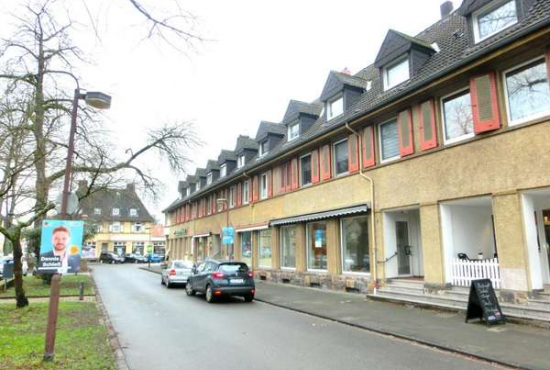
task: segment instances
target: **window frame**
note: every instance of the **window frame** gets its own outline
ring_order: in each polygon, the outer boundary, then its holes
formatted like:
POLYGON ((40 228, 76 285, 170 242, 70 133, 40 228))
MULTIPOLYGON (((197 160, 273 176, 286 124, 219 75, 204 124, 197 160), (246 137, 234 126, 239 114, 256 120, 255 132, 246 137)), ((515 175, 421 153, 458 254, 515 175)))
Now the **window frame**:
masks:
POLYGON ((288 135, 287 133, 288 140, 286 141, 291 141, 297 139, 300 135, 300 124, 299 122, 295 122, 288 125, 288 135), (295 136, 291 136, 292 130, 293 127, 298 127, 297 132, 295 136))
POLYGON ((141 222, 135 222, 133 223, 132 224, 132 231, 133 233, 137 233, 144 232, 145 230, 145 224, 141 222), (140 229, 138 230, 137 231, 136 227, 138 224, 140 229))
MULTIPOLYGON (((392 162, 400 159, 402 155, 398 154, 395 156, 388 158, 384 159, 383 156, 383 145, 382 126, 390 123, 395 122, 397 130, 399 131, 399 127, 397 121, 397 117, 395 117, 391 119, 378 124, 377 126, 378 136, 379 152, 381 164, 392 162)), ((398 134, 398 148, 399 146, 399 132, 398 134)))
POLYGON ((344 176, 349 174, 349 140, 346 138, 343 139, 332 143, 332 165, 333 173, 335 178, 344 176), (338 174, 336 170, 337 170, 336 159, 336 147, 339 143, 340 144, 344 142, 347 142, 348 146, 347 155, 347 162, 348 166, 347 171, 338 174))
POLYGON ((243 206, 244 205, 248 205, 250 201, 250 180, 246 180, 244 182, 243 181, 241 198, 243 206), (245 191, 246 193, 246 198, 245 195, 245 191))
POLYGON ((129 212, 129 216, 132 217, 138 217, 138 213, 136 208, 130 208, 129 212))
POLYGON ((509 1, 499 1, 495 3, 489 3, 477 10, 472 14, 472 22, 474 38, 474 43, 476 44, 481 42, 497 34, 518 23, 519 23, 519 18, 518 5, 516 0, 511 0, 509 1), (479 31, 479 20, 480 16, 488 15, 490 13, 508 4, 509 3, 514 3, 515 8, 516 12, 516 21, 509 24, 481 38, 479 31))
POLYGON ((237 168, 241 168, 245 166, 246 159, 244 154, 242 154, 237 157, 237 168))
POLYGON ((271 269, 273 265, 273 234, 272 229, 268 228, 263 230, 259 230, 257 234, 258 246, 258 267, 266 269, 271 269), (270 243, 269 242, 270 254, 270 265, 268 266, 260 263, 261 259, 261 252, 262 246, 261 242, 262 238, 262 233, 265 233, 263 232, 268 232, 270 233, 269 237, 270 243))
POLYGON ((310 152, 299 157, 299 165, 300 183, 300 187, 306 187, 311 186, 313 182, 312 181, 313 170, 312 163, 312 153, 310 152), (303 169, 302 163, 302 159, 307 157, 310 157, 310 182, 305 184, 304 181, 303 183, 305 177, 303 174, 302 167, 303 169))
POLYGON ((327 238, 328 226, 327 220, 320 220, 310 221, 305 224, 306 234, 306 241, 305 245, 306 249, 306 267, 307 271, 315 272, 328 273, 328 242, 327 238), (310 234, 310 225, 315 224, 319 224, 322 223, 325 225, 325 247, 327 262, 327 269, 310 268, 309 264, 310 260, 310 241, 311 243, 310 234))
MULTIPOLYGON (((340 227, 340 246, 341 264, 342 274, 348 275, 363 276, 370 276, 372 272, 362 272, 346 271, 344 266, 345 266, 344 256, 345 258, 344 249, 344 236, 343 227, 345 219, 352 219, 356 218, 365 217, 367 222, 367 239, 369 244, 368 247, 369 257, 369 261, 372 256, 371 253, 371 238, 370 231, 369 227, 370 227, 369 223, 371 222, 368 215, 363 214, 363 215, 354 216, 346 217, 341 217, 339 221, 340 227)), ((368 270, 371 270, 370 265, 368 270)))
POLYGON ((411 79, 409 55, 405 54, 397 58, 391 63, 383 67, 383 79, 384 91, 387 91, 408 81, 411 79), (389 85, 389 80, 388 76, 391 69, 406 63, 407 65, 407 79, 404 80, 392 85, 389 85))
MULTIPOLYGON (((280 227, 280 252, 279 250, 280 266, 281 270, 288 271, 296 271, 297 260, 296 262, 296 260, 298 248, 297 244, 294 253, 294 257, 295 261, 294 262, 295 266, 293 267, 287 267, 282 265, 283 258, 284 244, 283 246, 284 240, 284 235, 283 237, 284 230, 287 230, 293 227, 296 234, 296 225, 285 225, 280 227)), ((295 237, 297 240, 297 235, 295 237)))
POLYGON ((260 175, 260 200, 263 200, 268 198, 268 189, 269 184, 268 183, 269 179, 269 175, 268 172, 265 172, 260 175), (264 186, 265 184, 265 188, 264 190, 264 186))
POLYGON ((123 231, 123 224, 119 221, 115 221, 111 223, 110 232, 115 233, 122 233, 123 231), (116 232, 114 228, 114 226, 115 228, 115 223, 119 228, 116 232))
POLYGON ((112 216, 120 216, 120 208, 112 208, 112 216), (116 213, 115 211, 116 209, 116 213))
POLYGON ((226 176, 227 176, 227 165, 228 164, 224 163, 220 165, 220 178, 222 178, 226 176))
MULTIPOLYGON (((456 137, 457 138, 447 139, 447 129, 446 125, 445 114, 444 101, 454 96, 458 97, 467 91, 470 96, 471 100, 471 91, 469 85, 467 87, 457 90, 452 93, 443 96, 439 99, 440 103, 441 118, 443 138, 443 145, 450 145, 459 142, 465 141, 472 138, 476 135, 474 129, 471 133, 456 137)), ((473 122, 473 108, 472 110, 472 124, 473 122)))
POLYGON ((538 61, 542 61, 545 66, 546 75, 547 79, 547 83, 550 83, 549 67, 550 60, 544 55, 531 59, 527 61, 514 66, 502 72, 502 81, 503 85, 506 109, 507 119, 508 126, 511 127, 523 124, 532 121, 539 119, 546 116, 550 116, 550 110, 545 111, 528 116, 528 117, 512 121, 511 116, 511 109, 509 101, 508 89, 507 82, 507 74, 511 73, 524 67, 530 64, 534 64, 538 61))
POLYGON ((229 204, 229 208, 235 208, 236 204, 236 195, 237 187, 238 186, 234 185, 229 188, 229 201, 228 199, 229 204))
POLYGON ((261 142, 260 141, 259 146, 258 155, 260 158, 264 156, 268 153, 269 149, 264 149, 264 145, 267 146, 268 144, 268 140, 265 140, 261 142))
MULTIPOLYGON (((213 180, 213 174, 212 172, 208 172, 207 175, 207 180, 206 178, 207 185, 208 185, 212 184, 213 180)), ((197 187, 197 191, 199 189, 198 185, 197 187)))
POLYGON ((327 105, 326 109, 327 115, 327 121, 329 121, 340 116, 344 114, 345 109, 344 108, 344 97, 343 93, 339 94, 331 99, 327 101, 326 105, 327 105), (341 102, 342 112, 336 115, 333 114, 333 110, 332 108, 333 104, 339 101, 341 100, 341 102))
POLYGON ((94 208, 94 215, 101 215, 102 213, 102 209, 100 208, 96 208, 98 207, 94 208))

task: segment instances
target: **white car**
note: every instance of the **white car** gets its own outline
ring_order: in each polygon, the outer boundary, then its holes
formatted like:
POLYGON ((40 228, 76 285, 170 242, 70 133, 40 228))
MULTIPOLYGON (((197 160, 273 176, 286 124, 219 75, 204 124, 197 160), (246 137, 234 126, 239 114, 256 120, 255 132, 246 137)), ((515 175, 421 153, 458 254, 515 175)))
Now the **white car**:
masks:
POLYGON ((175 284, 186 284, 189 277, 194 266, 193 262, 186 261, 180 260, 175 260, 162 264, 161 279, 161 284, 166 286, 168 288, 175 284))

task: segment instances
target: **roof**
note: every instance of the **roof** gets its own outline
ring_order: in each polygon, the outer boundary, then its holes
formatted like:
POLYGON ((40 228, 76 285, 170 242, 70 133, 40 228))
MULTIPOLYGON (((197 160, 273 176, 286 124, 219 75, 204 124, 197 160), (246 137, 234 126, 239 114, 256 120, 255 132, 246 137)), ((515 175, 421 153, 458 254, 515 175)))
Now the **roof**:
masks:
POLYGON ((321 103, 317 102, 311 103, 307 103, 295 100, 291 100, 288 106, 283 119, 283 124, 287 124, 295 120, 301 114, 305 114, 310 115, 315 117, 319 117, 322 111, 323 107, 321 103))
POLYGON ((319 101, 325 101, 333 97, 334 95, 343 90, 344 86, 348 86, 357 88, 363 90, 366 88, 366 80, 359 76, 354 76, 346 74, 341 72, 331 71, 328 76, 321 94, 319 101))
POLYGON ((195 174, 195 178, 206 177, 207 175, 207 170, 203 168, 197 168, 195 174))
POLYGON ((378 69, 396 59, 408 51, 414 46, 416 46, 427 53, 432 54, 435 52, 430 43, 425 40, 418 38, 409 36, 403 33, 390 29, 387 34, 379 50, 379 52, 375 60, 374 64, 378 69))
POLYGON ((225 163, 227 161, 236 161, 237 159, 235 153, 235 152, 227 150, 222 150, 218 158, 218 163, 221 164, 225 163))
POLYGON ((206 168, 206 172, 208 173, 212 171, 219 171, 220 169, 218 162, 215 160, 208 160, 206 168))
POLYGON ((262 121, 259 126, 255 140, 258 142, 264 139, 267 135, 272 134, 281 136, 285 135, 287 130, 285 125, 264 121, 262 121))
POLYGON ((457 10, 457 14, 458 14, 462 16, 466 16, 479 9, 488 3, 493 0, 464 0, 461 5, 457 10))
POLYGON ((258 143, 253 139, 248 136, 240 135, 237 140, 237 142, 236 147, 234 152, 239 155, 243 150, 247 149, 252 150, 258 150, 258 143))
MULTIPOLYGON (((416 44, 426 46, 437 42, 440 51, 433 54, 411 79, 388 91, 384 91, 381 82, 379 70, 373 63, 347 79, 346 74, 335 72, 329 73, 329 79, 332 74, 336 81, 371 81, 372 85, 370 91, 364 91, 357 103, 342 115, 326 123, 324 116, 319 117, 309 130, 290 142, 282 140, 264 156, 253 161, 220 180, 213 183, 190 196, 169 206, 165 211, 173 210, 177 205, 206 193, 211 189, 218 186, 222 183, 228 183, 242 177, 243 172, 252 173, 255 168, 275 159, 281 159, 281 155, 293 149, 300 147, 321 136, 363 116, 379 109, 392 102, 409 94, 415 90, 457 69, 484 55, 494 51, 507 44, 542 27, 550 26, 550 0, 534 0, 533 4, 522 21, 471 47, 468 42, 468 30, 467 19, 455 12, 437 22, 413 37, 416 44)), ((274 128, 281 136, 286 134, 286 127, 281 124, 266 122, 261 122, 256 139, 263 139, 267 131, 274 128)), ((408 42, 414 41, 408 36, 393 30, 393 34, 408 42)), ((237 145, 245 139, 240 135, 237 145)), ((251 139, 246 137, 249 143, 251 139)))
POLYGON ((189 185, 187 181, 179 181, 178 186, 178 191, 180 192, 187 188, 189 185))

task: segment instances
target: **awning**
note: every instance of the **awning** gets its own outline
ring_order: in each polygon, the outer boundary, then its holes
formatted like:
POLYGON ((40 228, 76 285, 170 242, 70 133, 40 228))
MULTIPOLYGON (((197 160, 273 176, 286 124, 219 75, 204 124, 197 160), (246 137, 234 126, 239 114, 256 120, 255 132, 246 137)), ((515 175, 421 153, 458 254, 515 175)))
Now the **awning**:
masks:
POLYGON ((205 234, 195 235, 191 237, 194 238, 208 237, 212 234, 210 233, 206 233, 208 234, 205 234))
POLYGON ((340 209, 321 212, 304 215, 296 216, 285 218, 273 220, 270 223, 271 226, 275 226, 291 224, 310 221, 330 218, 354 214, 366 213, 369 208, 369 204, 364 204, 340 209))
POLYGON ((238 228, 235 229, 237 233, 245 232, 254 231, 264 230, 269 228, 269 226, 268 224, 264 224, 266 225, 253 226, 238 228))

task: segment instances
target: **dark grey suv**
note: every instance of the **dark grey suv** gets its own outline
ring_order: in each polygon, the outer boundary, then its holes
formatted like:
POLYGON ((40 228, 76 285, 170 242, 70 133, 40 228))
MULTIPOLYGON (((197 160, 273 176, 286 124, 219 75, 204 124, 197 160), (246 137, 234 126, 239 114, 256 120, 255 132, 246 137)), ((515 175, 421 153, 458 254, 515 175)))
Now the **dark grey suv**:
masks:
POLYGON ((247 264, 242 262, 228 261, 207 260, 194 269, 188 279, 186 287, 186 292, 188 296, 193 296, 197 292, 201 292, 205 293, 206 301, 210 303, 219 297, 226 296, 242 296, 247 302, 251 302, 254 298, 255 290, 255 285, 252 272, 248 268, 247 264))

